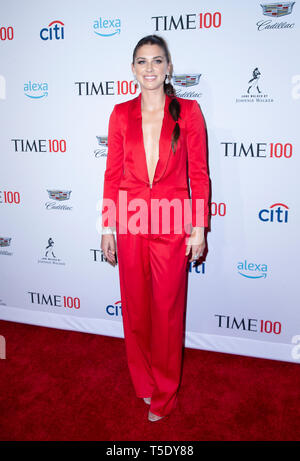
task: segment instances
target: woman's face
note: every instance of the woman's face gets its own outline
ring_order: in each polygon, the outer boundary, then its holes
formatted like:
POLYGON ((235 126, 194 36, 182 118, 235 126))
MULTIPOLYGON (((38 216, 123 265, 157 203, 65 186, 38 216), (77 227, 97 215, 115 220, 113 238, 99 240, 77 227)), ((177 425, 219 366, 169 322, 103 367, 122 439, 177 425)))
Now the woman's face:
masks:
POLYGON ((132 70, 141 87, 141 89, 144 88, 148 90, 153 90, 159 88, 164 82, 166 76, 170 71, 170 64, 168 64, 162 48, 158 45, 145 44, 138 49, 136 55, 134 63, 132 66, 132 70))

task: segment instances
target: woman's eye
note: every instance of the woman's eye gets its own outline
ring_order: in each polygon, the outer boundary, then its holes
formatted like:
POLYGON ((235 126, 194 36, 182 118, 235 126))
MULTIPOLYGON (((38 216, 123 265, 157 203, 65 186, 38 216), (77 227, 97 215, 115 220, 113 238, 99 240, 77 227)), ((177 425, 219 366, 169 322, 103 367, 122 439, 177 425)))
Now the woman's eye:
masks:
MULTIPOLYGON (((161 59, 158 59, 154 61, 159 64, 163 62, 162 61, 161 59)), ((138 60, 138 64, 142 64, 146 62, 144 60, 140 60, 139 62, 138 60)))

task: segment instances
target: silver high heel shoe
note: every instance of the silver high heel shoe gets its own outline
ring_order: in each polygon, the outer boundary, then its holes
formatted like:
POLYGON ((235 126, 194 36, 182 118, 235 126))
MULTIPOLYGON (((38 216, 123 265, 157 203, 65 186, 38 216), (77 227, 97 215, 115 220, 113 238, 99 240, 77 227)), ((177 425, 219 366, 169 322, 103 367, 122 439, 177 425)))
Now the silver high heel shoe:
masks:
POLYGON ((148 420, 153 422, 156 421, 160 420, 161 419, 165 417, 163 416, 159 416, 154 414, 149 410, 148 416, 148 420))
POLYGON ((151 403, 151 397, 147 398, 143 398, 144 402, 148 405, 152 404, 151 403))

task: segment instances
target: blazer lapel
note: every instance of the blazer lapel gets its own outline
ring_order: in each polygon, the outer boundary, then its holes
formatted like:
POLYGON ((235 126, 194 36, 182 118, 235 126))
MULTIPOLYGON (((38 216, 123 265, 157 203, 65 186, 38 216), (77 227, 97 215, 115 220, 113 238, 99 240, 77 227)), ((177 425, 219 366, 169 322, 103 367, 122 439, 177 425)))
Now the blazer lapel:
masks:
MULTIPOLYGON (((127 143, 129 143, 131 154, 128 160, 132 171, 136 177, 149 184, 149 179, 147 165, 146 154, 144 144, 142 126, 141 93, 137 97, 131 100, 128 114, 127 143)), ((168 109, 171 97, 166 94, 164 110, 164 114, 159 143, 159 159, 157 163, 153 182, 159 181, 166 169, 170 155, 172 151, 171 144, 172 133, 176 123, 172 117, 168 109)))

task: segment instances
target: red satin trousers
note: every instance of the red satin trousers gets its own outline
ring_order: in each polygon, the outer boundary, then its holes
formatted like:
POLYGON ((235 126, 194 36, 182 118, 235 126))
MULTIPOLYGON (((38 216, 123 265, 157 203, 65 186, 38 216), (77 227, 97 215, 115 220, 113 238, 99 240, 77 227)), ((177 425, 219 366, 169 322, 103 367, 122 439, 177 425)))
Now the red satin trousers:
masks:
POLYGON ((170 413, 177 404, 177 393, 180 382, 183 350, 184 344, 184 316, 186 307, 188 271, 189 267, 188 258, 185 254, 186 248, 186 235, 172 235, 146 238, 129 233, 120 235, 117 230, 116 236, 124 335, 128 365, 135 392, 138 397, 151 397, 150 411, 159 416, 164 416, 170 413))

